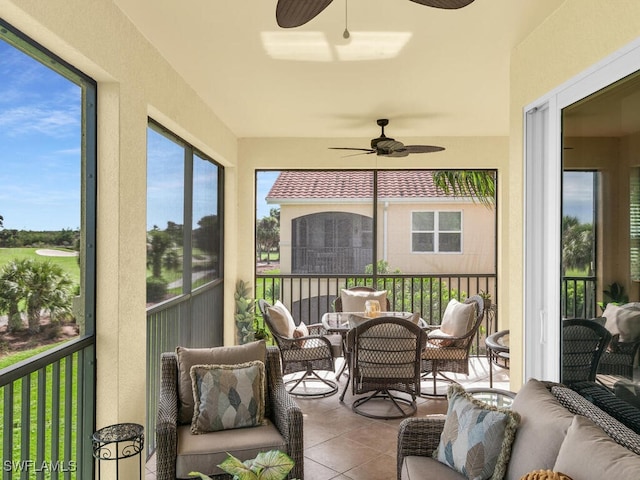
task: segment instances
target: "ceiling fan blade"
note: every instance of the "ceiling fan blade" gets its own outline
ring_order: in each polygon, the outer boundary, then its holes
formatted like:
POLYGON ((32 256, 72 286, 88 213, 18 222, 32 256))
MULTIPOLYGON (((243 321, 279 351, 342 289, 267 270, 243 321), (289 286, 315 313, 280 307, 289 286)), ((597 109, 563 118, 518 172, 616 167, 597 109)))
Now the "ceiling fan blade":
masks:
POLYGON ((291 28, 300 26, 310 21, 327 7, 333 0, 278 0, 276 11, 276 17, 278 25, 283 28, 291 28))
POLYGON ((375 153, 375 150, 371 149, 361 148, 341 147, 329 147, 329 149, 345 150, 360 151, 367 153, 375 153))
POLYGON ((405 148, 407 152, 412 154, 417 153, 430 153, 437 152, 445 150, 445 147, 426 145, 407 145, 405 148))
POLYGON ((401 149, 403 150, 394 151, 390 153, 386 154, 380 154, 380 156, 391 157, 405 157, 409 155, 409 152, 405 149, 401 149))
POLYGON ((475 0, 410 0, 412 2, 431 7, 443 9, 457 9, 465 7, 472 3, 475 0))

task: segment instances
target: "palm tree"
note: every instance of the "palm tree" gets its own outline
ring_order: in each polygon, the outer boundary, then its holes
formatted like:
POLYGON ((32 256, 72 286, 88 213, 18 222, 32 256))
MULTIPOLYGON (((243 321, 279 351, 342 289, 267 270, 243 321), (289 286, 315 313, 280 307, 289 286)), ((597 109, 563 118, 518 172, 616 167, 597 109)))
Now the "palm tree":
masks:
POLYGON ((46 309, 50 312, 52 324, 61 316, 70 314, 71 308, 73 283, 62 267, 49 261, 41 262, 30 259, 23 259, 27 266, 24 284, 26 294, 28 326, 31 332, 36 333, 40 331, 41 312, 46 309))
POLYGON ((446 194, 451 195, 465 197, 471 197, 473 201, 484 205, 488 208, 492 208, 495 202, 495 173, 492 171, 478 170, 439 170, 432 173, 434 184, 446 194))
POLYGON ((14 332, 22 329, 22 318, 19 309, 20 302, 25 296, 24 289, 25 263, 14 260, 5 264, 0 272, 0 312, 8 314, 8 332, 14 332))

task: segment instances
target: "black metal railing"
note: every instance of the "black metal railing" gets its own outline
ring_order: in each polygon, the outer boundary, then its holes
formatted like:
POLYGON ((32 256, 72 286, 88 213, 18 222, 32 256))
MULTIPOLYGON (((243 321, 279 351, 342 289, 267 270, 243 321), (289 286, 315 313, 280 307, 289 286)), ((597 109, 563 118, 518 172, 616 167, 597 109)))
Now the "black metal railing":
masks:
MULTIPOLYGON (((495 274, 445 274, 431 275, 387 274, 374 276, 368 275, 280 275, 258 274, 255 280, 255 298, 263 298, 272 303, 279 299, 290 309, 295 319, 309 324, 319 322, 323 314, 332 310, 334 300, 340 295, 341 289, 359 285, 371 286, 378 290, 387 290, 387 296, 393 311, 419 312, 421 317, 430 325, 439 325, 446 307, 450 299, 455 298, 461 300, 469 296, 485 292, 491 295, 491 299, 495 306, 497 300, 497 278, 495 274)), ((497 310, 495 307, 488 313, 475 341, 474 351, 478 353, 484 352, 484 338, 497 330, 497 310)))
POLYGON ((561 289, 561 311, 563 318, 593 318, 598 316, 596 299, 597 277, 592 276, 590 277, 563 277, 561 289))
POLYGON ((3 479, 42 479, 72 479, 93 478, 93 461, 91 445, 91 437, 94 427, 93 409, 94 395, 94 384, 86 380, 94 378, 93 373, 86 375, 88 369, 95 370, 95 337, 89 336, 65 344, 16 364, 4 370, 0 376, 0 415, 2 422, 0 433, 0 447, 2 451, 3 479))

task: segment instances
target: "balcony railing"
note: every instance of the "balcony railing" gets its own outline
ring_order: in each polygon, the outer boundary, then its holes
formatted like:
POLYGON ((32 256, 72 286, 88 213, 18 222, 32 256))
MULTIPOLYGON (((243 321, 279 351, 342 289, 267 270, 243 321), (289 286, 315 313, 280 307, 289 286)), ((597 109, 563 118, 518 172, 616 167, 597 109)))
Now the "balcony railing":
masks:
POLYGON ((590 277, 562 277, 561 304, 561 311, 563 318, 594 318, 600 314, 596 311, 596 299, 597 277, 592 276, 590 277))
POLYGON ((94 378, 93 375, 85 375, 86 370, 95 368, 95 338, 91 336, 70 342, 7 368, 0 377, 0 415, 2 419, 2 428, 0 432, 0 446, 2 450, 2 461, 3 479, 93 479, 93 463, 91 437, 94 427, 93 409, 94 395, 94 385, 86 383, 85 378, 94 378))
MULTIPOLYGON (((255 281, 255 298, 263 298, 272 303, 279 299, 290 308, 295 319, 303 321, 308 324, 319 322, 323 314, 332 310, 333 302, 340 294, 341 289, 359 285, 371 286, 378 290, 386 290, 393 311, 419 312, 421 316, 428 324, 439 325, 448 302, 453 298, 460 300, 483 291, 489 293, 494 304, 497 299, 497 279, 495 274, 447 274, 431 275, 385 274, 374 277, 370 275, 280 275, 258 274, 255 281)), ((494 307, 488 312, 479 333, 476 337, 474 351, 478 353, 484 352, 484 338, 497 330, 497 309, 494 307)))

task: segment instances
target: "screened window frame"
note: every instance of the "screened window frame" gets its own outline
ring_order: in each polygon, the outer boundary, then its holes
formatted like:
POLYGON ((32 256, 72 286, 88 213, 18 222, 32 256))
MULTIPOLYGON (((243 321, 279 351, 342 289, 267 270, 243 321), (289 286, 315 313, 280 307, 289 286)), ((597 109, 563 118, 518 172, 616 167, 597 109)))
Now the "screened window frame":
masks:
POLYGON ((411 241, 411 254, 441 254, 445 255, 450 254, 458 255, 464 253, 463 243, 464 233, 464 214, 463 210, 413 210, 411 213, 410 225, 411 229, 410 235, 411 241), (440 213, 458 213, 460 216, 460 231, 439 229, 440 219, 440 213), (460 240, 460 247, 459 251, 440 251, 440 234, 459 234, 460 240), (417 213, 434 213, 433 226, 433 230, 414 230, 414 215, 417 213), (424 250, 415 250, 414 233, 433 233, 433 250, 428 251, 424 250))
POLYGON ((189 295, 201 289, 207 288, 213 284, 222 281, 224 275, 224 167, 207 154, 195 147, 151 117, 148 117, 148 127, 184 149, 184 169, 183 180, 184 184, 183 199, 183 224, 182 289, 181 293, 168 299, 149 306, 148 310, 155 309, 160 305, 189 295), (219 246, 218 251, 218 270, 214 278, 193 289, 192 275, 193 245, 193 200, 194 186, 193 166, 195 157, 209 162, 218 169, 217 182, 217 207, 219 246))
MULTIPOLYGON (((3 386, 32 374, 32 369, 45 367, 59 361, 67 355, 77 353, 79 357, 78 370, 78 415, 76 457, 78 463, 76 473, 79 478, 90 478, 95 474, 91 448, 84 448, 84 441, 95 429, 96 400, 95 396, 96 374, 95 366, 96 322, 96 271, 97 219, 97 82, 45 47, 0 18, 0 41, 4 41, 81 88, 80 161, 80 241, 79 256, 81 273, 80 278, 80 290, 83 300, 84 330, 79 337, 4 369, 7 373, 0 377, 0 384, 3 386)), ((37 444, 30 448, 41 449, 37 444)), ((34 449, 34 455, 39 454, 34 449)))

